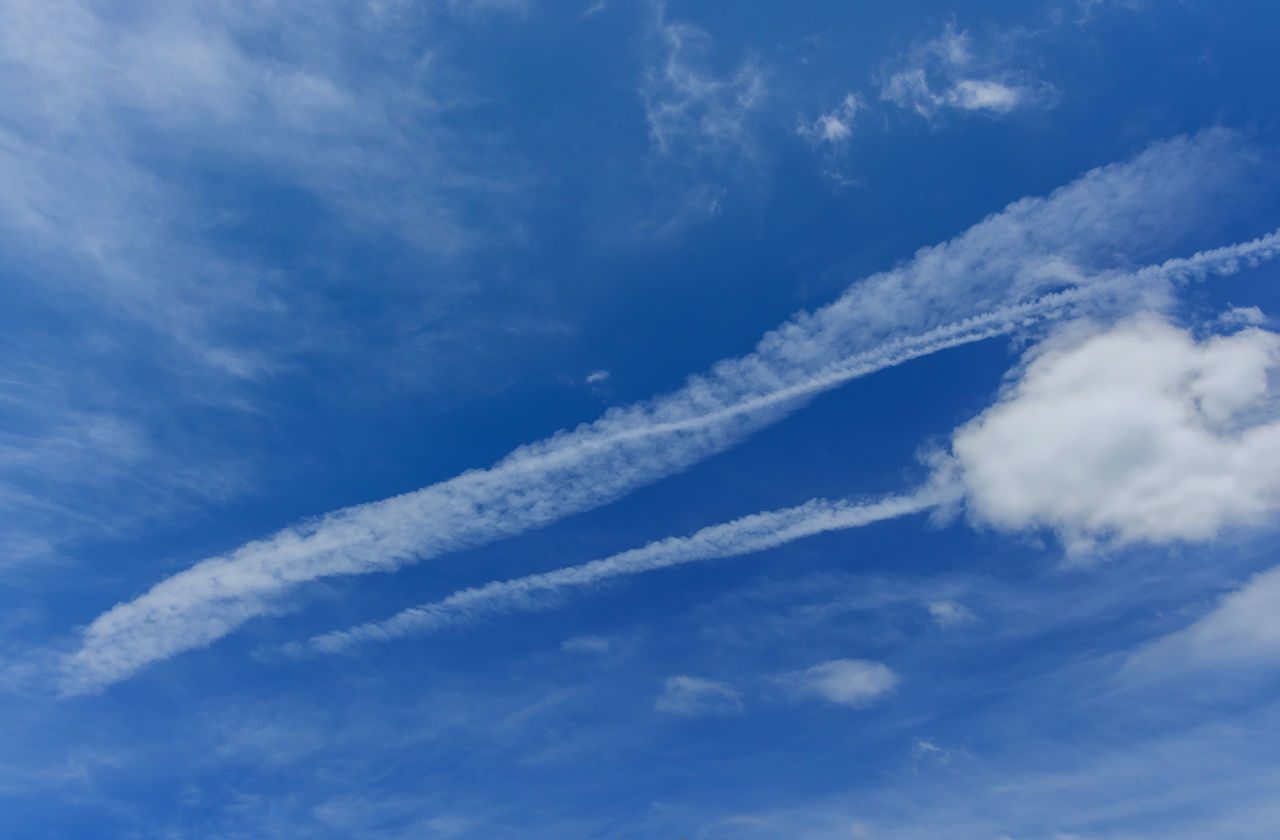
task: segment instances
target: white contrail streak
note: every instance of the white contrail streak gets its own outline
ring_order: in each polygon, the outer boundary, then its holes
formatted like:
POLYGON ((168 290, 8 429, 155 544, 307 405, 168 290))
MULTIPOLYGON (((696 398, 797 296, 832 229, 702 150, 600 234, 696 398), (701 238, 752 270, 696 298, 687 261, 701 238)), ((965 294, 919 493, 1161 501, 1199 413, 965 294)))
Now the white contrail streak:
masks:
MULTIPOLYGON (((922 511, 958 499, 958 490, 940 485, 903 496, 892 496, 871 504, 817 499, 796 507, 756 514, 703 529, 688 537, 669 537, 601 560, 462 590, 439 601, 405 609, 390 618, 316 636, 306 644, 310 650, 325 653, 341 652, 368 641, 385 641, 412 634, 427 633, 488 614, 538 607, 537 597, 568 588, 587 586, 610 578, 632 575, 682 564, 758 552, 823 532, 852 528, 922 511)), ((1107 291, 1106 283, 1093 283, 992 313, 900 342, 901 359, 1005 332, 1020 319, 1046 318, 1107 291)), ((1280 253, 1280 230, 1254 240, 1147 267, 1123 278, 1135 282, 1154 279, 1179 282, 1213 273, 1232 273, 1244 265, 1255 265, 1280 253)), ((863 371, 854 363, 760 399, 783 401, 831 387, 863 371)), ((734 406, 719 413, 752 410, 756 407, 734 406)), ((683 422, 714 422, 714 418, 702 417, 683 422)))
POLYGON ((817 499, 795 507, 759 513, 702 529, 689 536, 669 538, 591 562, 461 590, 441 600, 404 610, 390 618, 311 638, 303 650, 325 653, 343 652, 368 641, 385 641, 413 634, 425 634, 449 626, 473 621, 485 615, 541 607, 540 596, 552 595, 566 589, 584 587, 607 580, 700 561, 738 556, 758 552, 825 532, 849 529, 924 511, 955 498, 955 493, 942 488, 929 488, 909 495, 893 496, 871 503, 817 499))
POLYGON ((1131 161, 1095 170, 1045 198, 1020 200, 950 241, 921 251, 897 269, 868 277, 822 310, 800 314, 764 337, 751 354, 723 361, 670 394, 607 413, 595 422, 518 449, 489 469, 471 471, 404 495, 331 513, 194 565, 100 615, 86 627, 80 647, 60 663, 62 691, 81 694, 124 678, 150 663, 210 643, 272 609, 277 597, 294 585, 319 578, 390 570, 411 562, 492 542, 594 508, 733 446, 746 436, 788 414, 817 393, 863 375, 947 348, 1014 331, 1035 322, 1082 312, 1127 312, 1183 276, 1233 270, 1244 260, 1270 257, 1276 244, 1247 243, 1125 275, 1107 269, 1122 254, 1149 253, 1204 223, 1198 208, 1222 205, 1209 199, 1231 192, 1253 160, 1228 134, 1212 133, 1158 145, 1131 161))

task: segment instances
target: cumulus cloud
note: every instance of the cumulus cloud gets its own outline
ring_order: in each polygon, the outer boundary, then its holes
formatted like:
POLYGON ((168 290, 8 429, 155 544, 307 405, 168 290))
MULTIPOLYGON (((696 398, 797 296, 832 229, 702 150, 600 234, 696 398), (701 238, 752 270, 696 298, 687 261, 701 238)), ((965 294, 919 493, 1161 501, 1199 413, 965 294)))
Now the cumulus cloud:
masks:
POLYGON ((1203 226, 1217 195, 1233 194, 1255 161, 1228 132, 1212 132, 1155 146, 1131 161, 1094 170, 1048 197, 1022 199, 950 241, 923 250, 897 268, 866 278, 820 311, 802 313, 765 336, 752 354, 720 362, 675 392, 608 412, 596 422, 520 448, 491 468, 471 471, 402 496, 339 510, 198 563, 97 617, 84 632, 81 646, 64 661, 64 691, 86 692, 126 677, 151 662, 211 643, 256 616, 269 614, 280 595, 300 583, 330 576, 386 571, 444 553, 474 547, 594 508, 726 449, 805 404, 810 397, 860 376, 937 351, 1099 308, 1123 310, 1160 295, 1175 278, 1233 271, 1275 254, 1275 236, 1126 274, 1115 270, 1117 262, 1167 249, 1179 236, 1203 226))
POLYGON ((1261 523, 1280 506, 1280 424, 1274 410, 1274 374, 1280 362, 1280 335, 1254 327, 1201 340, 1157 317, 1145 314, 1107 329, 1077 325, 1032 352, 1019 375, 996 404, 956 432, 951 446, 973 520, 1002 529, 1050 528, 1058 533, 1072 552, 1100 545, 1210 539, 1229 526, 1261 523))
POLYGON ((899 682, 898 676, 883 663, 861 659, 839 659, 821 663, 805 670, 784 675, 778 678, 796 698, 816 698, 832 703, 857 708, 867 706, 894 688, 899 682))
POLYGON ((655 710, 663 713, 686 716, 733 713, 742 710, 742 701, 740 695, 729 684, 680 675, 667 678, 662 692, 655 701, 655 710))
POLYGON ((975 53, 973 37, 949 22, 938 37, 916 45, 906 57, 892 64, 882 75, 880 98, 912 111, 933 122, 946 108, 1001 116, 1019 108, 1051 105, 1056 95, 1054 87, 1023 72, 1008 69, 1001 49, 991 48, 975 53))
POLYGON ((1266 316, 1259 307, 1254 306, 1248 307, 1233 307, 1222 313, 1217 319, 1218 324, 1227 327, 1252 326, 1260 326, 1267 322, 1266 316))

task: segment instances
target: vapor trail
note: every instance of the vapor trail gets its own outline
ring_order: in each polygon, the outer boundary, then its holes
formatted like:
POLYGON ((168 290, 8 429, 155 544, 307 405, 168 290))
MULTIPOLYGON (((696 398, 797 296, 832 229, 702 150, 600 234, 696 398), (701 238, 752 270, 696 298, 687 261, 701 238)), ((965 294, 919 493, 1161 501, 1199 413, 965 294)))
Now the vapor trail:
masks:
POLYGON ((337 653, 370 641, 385 641, 409 635, 428 633, 453 625, 475 621, 483 616, 516 610, 537 609, 544 603, 539 596, 549 596, 568 589, 581 588, 613 578, 634 575, 694 562, 738 556, 774 548, 796 540, 826 532, 854 528, 920 512, 954 498, 954 493, 942 488, 928 488, 909 495, 891 496, 872 503, 817 499, 795 507, 751 515, 702 529, 687 537, 671 537, 595 561, 458 591, 442 600, 406 609, 387 619, 313 637, 304 648, 319 653, 337 653))

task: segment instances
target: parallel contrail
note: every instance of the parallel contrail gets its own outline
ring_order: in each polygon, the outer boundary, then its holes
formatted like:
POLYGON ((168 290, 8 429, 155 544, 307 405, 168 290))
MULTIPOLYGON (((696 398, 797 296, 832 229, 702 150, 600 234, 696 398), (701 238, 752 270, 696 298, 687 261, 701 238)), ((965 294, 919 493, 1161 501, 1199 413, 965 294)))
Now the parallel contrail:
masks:
POLYGON ((954 498, 955 494, 944 488, 929 488, 910 495, 892 496, 870 503, 816 499, 788 509, 759 513, 699 530, 690 536, 668 538, 591 562, 461 590, 441 600, 407 609, 389 618, 313 637, 302 650, 324 653, 342 652, 369 641, 386 641, 408 635, 429 633, 450 626, 473 621, 485 615, 540 608, 539 597, 608 580, 694 562, 754 553, 825 532, 854 528, 927 510, 954 498))
POLYGON ((61 689, 69 694, 91 691, 129 676, 151 662, 209 644, 252 618, 270 613, 277 597, 294 585, 324 577, 392 570, 404 564, 492 542, 602 505, 730 447, 802 405, 814 395, 855 378, 940 350, 1014 331, 1030 323, 1089 311, 1128 311, 1179 276, 1236 269, 1242 260, 1271 257, 1275 244, 1245 243, 1128 275, 1105 271, 1119 256, 1162 247, 1203 223, 1198 208, 1217 206, 1210 198, 1231 193, 1254 161, 1229 134, 1216 132, 1157 145, 1131 161, 1093 171, 1044 199, 1022 199, 950 241, 921 251, 902 267, 867 278, 820 311, 800 314, 765 336, 750 355, 723 361, 671 394, 605 413, 598 421, 520 448, 489 469, 471 471, 411 493, 331 513, 194 565, 97 617, 84 632, 80 648, 60 662, 61 689))
MULTIPOLYGON (((796 507, 755 514, 702 529, 687 537, 670 537, 596 561, 461 590, 441 600, 406 609, 387 619, 311 637, 305 649, 322 653, 341 653, 368 641, 386 641, 409 635, 423 634, 492 614, 540 607, 538 597, 603 581, 688 563, 754 553, 824 532, 853 528, 920 512, 958 499, 957 489, 939 484, 908 495, 891 496, 873 503, 816 499, 796 507)), ((1107 285, 1094 283, 989 314, 901 342, 902 357, 976 340, 1001 331, 1020 318, 1045 318, 1106 291, 1107 285)), ((1205 252, 1139 270, 1125 279, 1157 278, 1177 281, 1237 271, 1242 263, 1251 266, 1280 252, 1280 230, 1253 241, 1205 252)), ((760 399, 784 400, 826 388, 855 375, 860 368, 854 362, 828 374, 760 399)), ((750 410, 738 405, 722 412, 750 410)), ((709 418, 693 418, 708 423, 709 418)))

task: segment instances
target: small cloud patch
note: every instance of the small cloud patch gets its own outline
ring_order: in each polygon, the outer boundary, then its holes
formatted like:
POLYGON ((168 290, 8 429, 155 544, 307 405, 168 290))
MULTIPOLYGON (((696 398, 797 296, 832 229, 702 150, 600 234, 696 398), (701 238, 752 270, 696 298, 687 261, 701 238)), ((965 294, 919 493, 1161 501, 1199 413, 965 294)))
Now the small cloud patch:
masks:
POLYGON ((609 638, 597 636, 579 636, 564 640, 561 645, 562 650, 569 653, 582 654, 594 654, 598 655, 609 653, 612 647, 612 642, 609 638))
POLYGON ((974 620, 974 614, 963 605, 951 600, 938 600, 930 602, 927 606, 928 612, 935 623, 940 627, 944 628, 974 620))
POLYGON ((841 659, 824 662, 807 669, 782 676, 778 679, 788 687, 796 699, 816 699, 853 708, 865 707, 896 687, 899 681, 898 675, 882 663, 860 659, 841 659))
POLYGON ((680 675, 666 679, 663 692, 655 701, 655 710, 663 713, 685 716, 695 716, 739 712, 742 708, 741 696, 729 684, 680 675))

